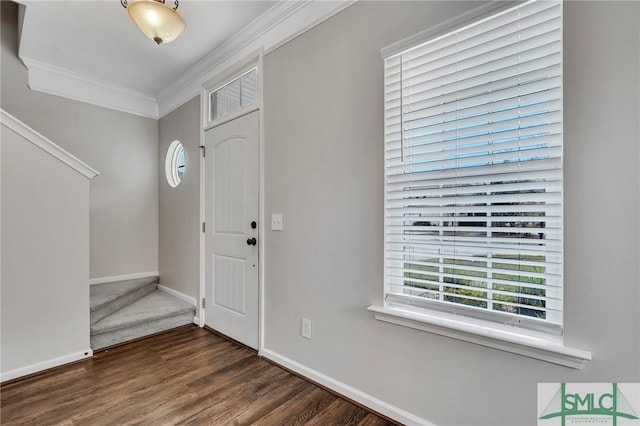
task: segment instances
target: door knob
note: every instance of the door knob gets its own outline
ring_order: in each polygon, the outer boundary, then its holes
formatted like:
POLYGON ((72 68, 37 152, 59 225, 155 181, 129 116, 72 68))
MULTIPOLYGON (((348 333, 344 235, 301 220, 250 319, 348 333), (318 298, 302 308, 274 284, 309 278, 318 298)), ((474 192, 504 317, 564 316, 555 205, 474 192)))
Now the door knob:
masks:
POLYGON ((257 242, 256 238, 251 238, 247 239, 247 245, 251 245, 255 246, 257 243, 257 242))

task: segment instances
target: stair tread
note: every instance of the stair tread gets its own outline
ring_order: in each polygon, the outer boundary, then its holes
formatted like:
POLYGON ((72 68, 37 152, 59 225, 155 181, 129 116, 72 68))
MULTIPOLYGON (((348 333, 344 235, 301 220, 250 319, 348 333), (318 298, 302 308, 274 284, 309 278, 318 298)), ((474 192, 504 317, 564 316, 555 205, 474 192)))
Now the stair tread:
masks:
POLYGON ((152 277, 141 278, 114 282, 90 285, 90 309, 93 311, 129 293, 146 286, 158 282, 158 276, 150 276, 152 277))
POLYGON ((156 290, 152 292, 97 322, 91 326, 91 335, 95 334, 104 333, 126 327, 190 312, 195 312, 195 306, 183 301, 160 290, 156 290))

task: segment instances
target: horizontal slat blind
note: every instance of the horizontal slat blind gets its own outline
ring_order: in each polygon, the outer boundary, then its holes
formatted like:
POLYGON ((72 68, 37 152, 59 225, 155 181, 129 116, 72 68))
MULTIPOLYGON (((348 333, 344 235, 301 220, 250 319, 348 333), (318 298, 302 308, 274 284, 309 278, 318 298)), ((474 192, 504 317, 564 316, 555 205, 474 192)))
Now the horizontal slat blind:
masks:
POLYGON ((532 1, 385 58, 385 288, 387 304, 421 306, 558 333, 562 330, 562 263, 563 259, 562 222, 562 28, 561 3, 557 1, 532 1))
POLYGON ((258 70, 256 67, 220 87, 209 94, 209 121, 211 122, 224 117, 229 114, 241 108, 252 104, 257 101, 258 70))

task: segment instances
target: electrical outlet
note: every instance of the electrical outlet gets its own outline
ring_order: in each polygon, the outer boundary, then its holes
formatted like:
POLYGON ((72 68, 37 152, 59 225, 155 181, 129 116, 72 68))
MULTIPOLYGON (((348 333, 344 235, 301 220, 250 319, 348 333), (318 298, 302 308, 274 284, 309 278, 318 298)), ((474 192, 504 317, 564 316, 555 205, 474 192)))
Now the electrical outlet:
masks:
POLYGON ((301 333, 302 337, 309 339, 313 338, 312 337, 312 324, 311 320, 302 317, 301 322, 301 333))

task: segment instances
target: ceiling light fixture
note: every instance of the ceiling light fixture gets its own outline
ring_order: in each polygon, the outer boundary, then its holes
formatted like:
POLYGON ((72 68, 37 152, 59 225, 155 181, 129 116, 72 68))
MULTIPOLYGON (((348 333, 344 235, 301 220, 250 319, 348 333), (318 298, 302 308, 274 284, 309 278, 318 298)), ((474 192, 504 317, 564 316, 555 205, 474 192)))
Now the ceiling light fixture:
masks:
POLYGON ((147 37, 153 40, 158 44, 171 42, 185 32, 186 28, 186 24, 184 20, 176 10, 179 4, 179 0, 175 0, 175 7, 165 6, 165 0, 121 0, 121 4, 127 11, 130 18, 140 29, 147 37))

